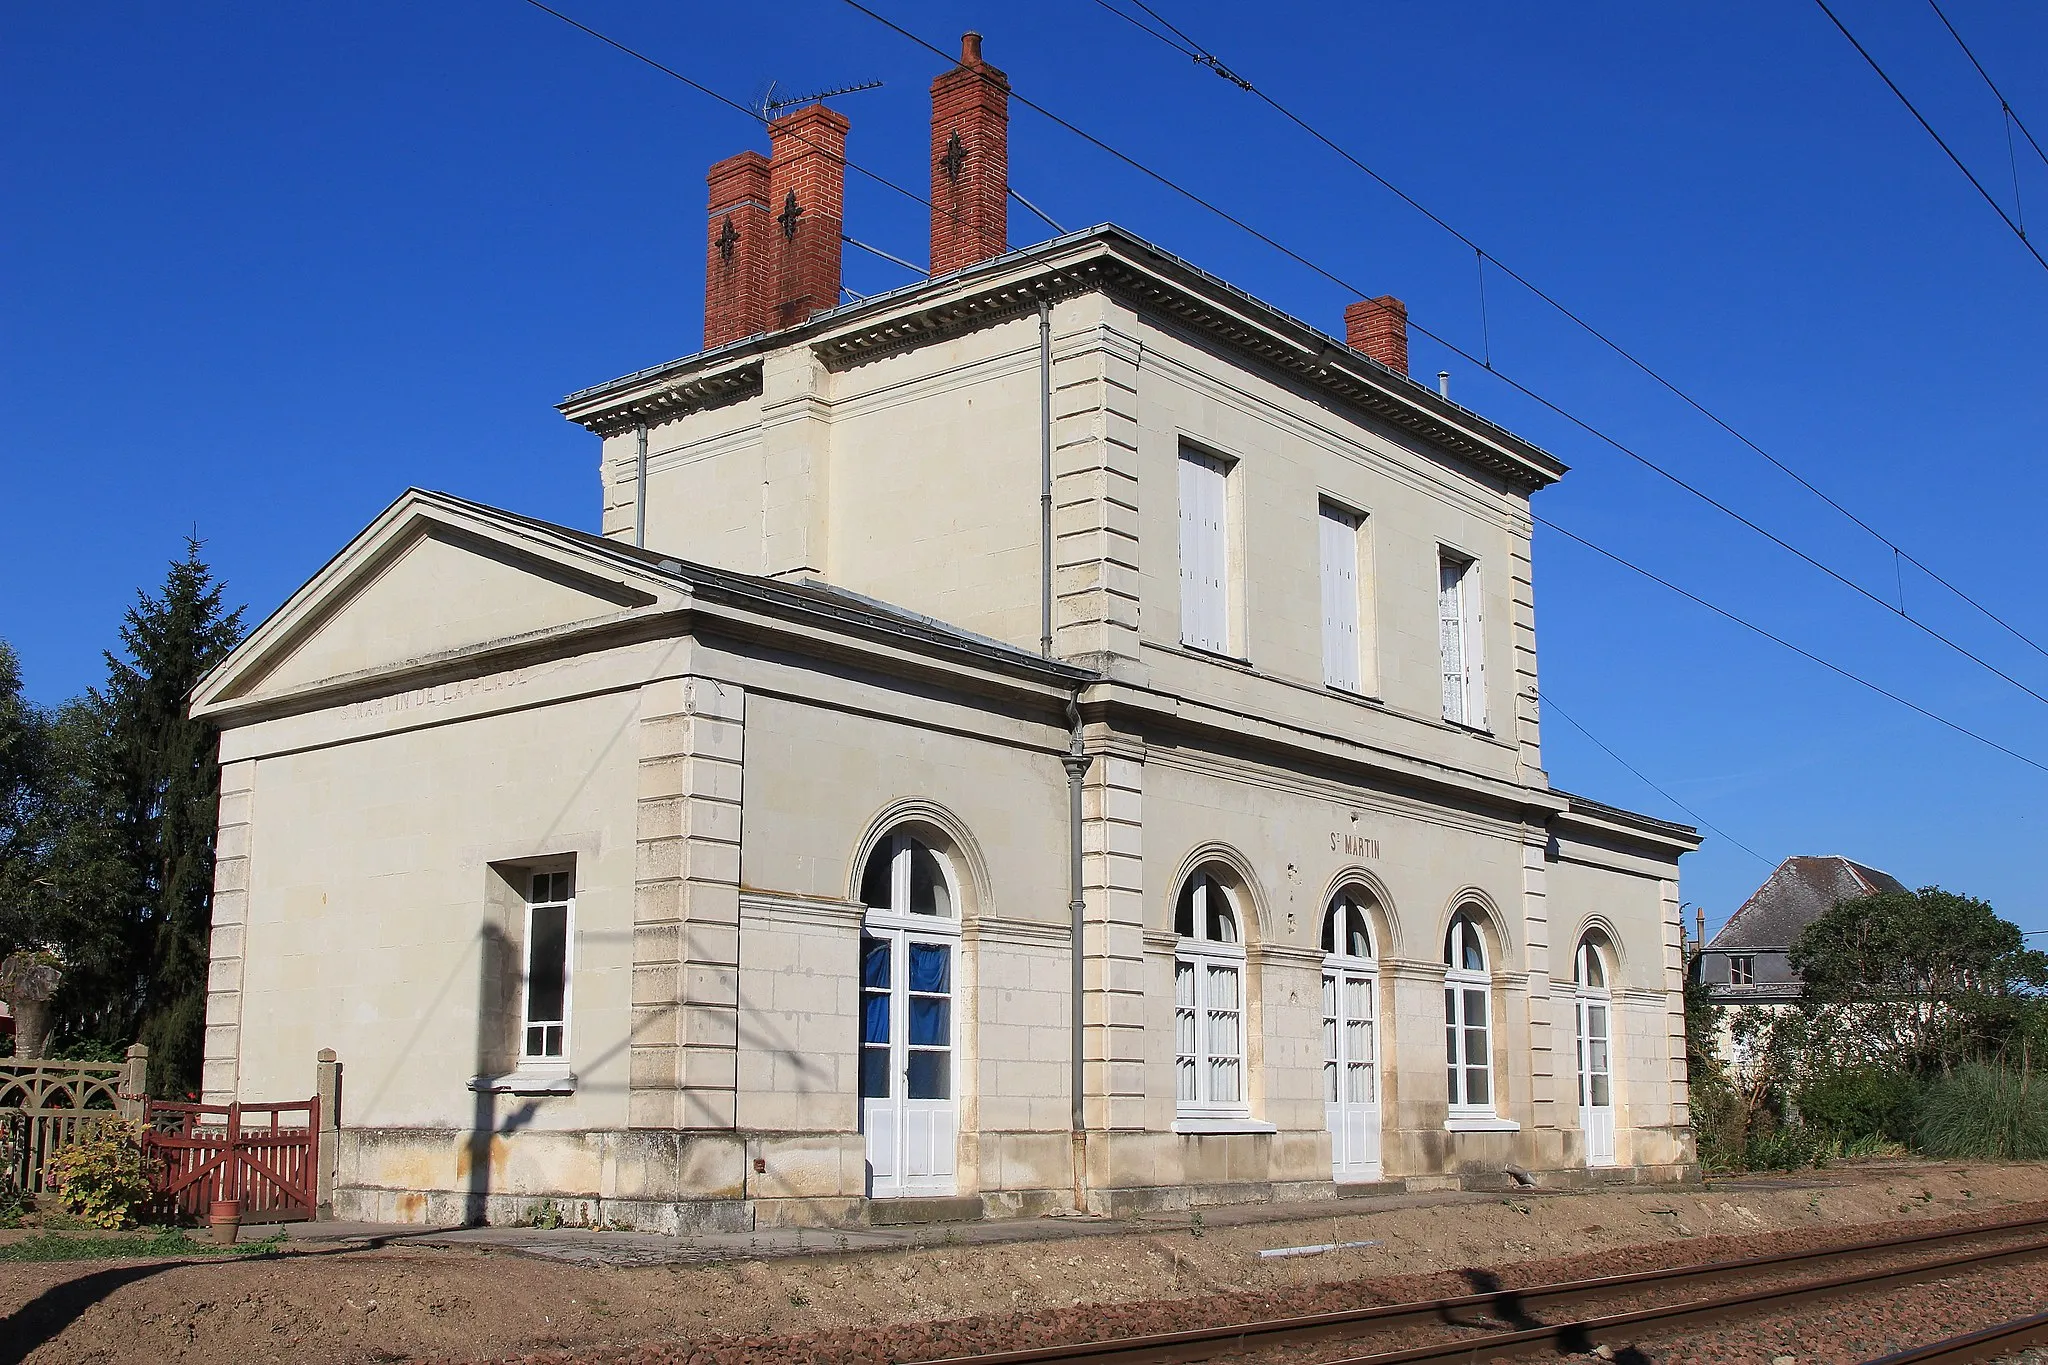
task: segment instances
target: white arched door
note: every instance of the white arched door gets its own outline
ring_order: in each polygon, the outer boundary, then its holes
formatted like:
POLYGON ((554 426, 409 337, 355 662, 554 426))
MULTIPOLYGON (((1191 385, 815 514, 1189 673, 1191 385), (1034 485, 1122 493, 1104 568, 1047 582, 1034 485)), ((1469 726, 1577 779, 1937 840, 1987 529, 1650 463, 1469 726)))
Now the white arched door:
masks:
POLYGON ((1332 899, 1323 929, 1324 965, 1322 977, 1325 1108, 1332 1145, 1333 1177, 1337 1183, 1375 1182, 1382 1177, 1381 1124, 1377 1036, 1378 976, 1367 916, 1360 901, 1347 891, 1332 899))
POLYGON ((960 943, 957 896, 945 856, 910 835, 885 837, 877 846, 863 875, 862 898, 866 905, 860 949, 861 1015, 860 1090, 870 1196, 951 1195, 956 1191, 958 1113, 955 997, 960 943))
POLYGON ((1611 1051, 1612 1008, 1606 966, 1599 948, 1589 940, 1580 942, 1575 965, 1575 998, 1580 1119, 1588 1166, 1612 1166, 1616 1160, 1615 1123, 1612 1099, 1611 1051))

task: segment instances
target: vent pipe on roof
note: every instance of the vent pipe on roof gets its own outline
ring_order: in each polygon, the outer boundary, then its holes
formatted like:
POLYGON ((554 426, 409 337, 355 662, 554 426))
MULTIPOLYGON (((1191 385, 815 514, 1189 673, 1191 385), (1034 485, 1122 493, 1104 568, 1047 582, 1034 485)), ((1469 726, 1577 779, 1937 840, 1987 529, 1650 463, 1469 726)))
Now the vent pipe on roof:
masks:
POLYGON ((1439 370, 1437 377, 1440 396, 1448 400, 1450 396, 1450 372, 1446 370, 1439 370))

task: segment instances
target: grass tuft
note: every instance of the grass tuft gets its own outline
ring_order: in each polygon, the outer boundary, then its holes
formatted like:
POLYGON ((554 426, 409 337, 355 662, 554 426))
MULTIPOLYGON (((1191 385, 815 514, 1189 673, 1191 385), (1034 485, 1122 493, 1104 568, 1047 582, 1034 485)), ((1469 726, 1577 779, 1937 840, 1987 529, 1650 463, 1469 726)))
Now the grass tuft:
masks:
POLYGON ((1931 1082, 1920 1113, 1921 1147, 1929 1155, 1946 1159, 2037 1160, 2048 1156, 2048 1078, 1983 1063, 1967 1063, 1931 1082))

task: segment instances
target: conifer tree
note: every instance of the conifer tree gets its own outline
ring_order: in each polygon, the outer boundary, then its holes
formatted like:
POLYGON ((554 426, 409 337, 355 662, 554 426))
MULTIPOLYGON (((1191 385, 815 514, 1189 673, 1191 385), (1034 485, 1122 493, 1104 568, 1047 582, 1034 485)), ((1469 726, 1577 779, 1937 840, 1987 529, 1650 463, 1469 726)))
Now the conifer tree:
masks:
POLYGON ((107 653, 107 684, 61 710, 51 734, 63 827, 52 840, 51 867, 62 905, 60 934, 69 966, 59 1008, 60 1036, 114 1050, 134 1040, 150 1046, 152 1090, 174 1094, 198 1087, 202 1051, 218 789, 215 734, 186 713, 192 688, 240 641, 242 609, 223 611, 222 592, 192 539, 182 560, 173 560, 159 594, 139 593, 121 628, 122 655, 107 653))

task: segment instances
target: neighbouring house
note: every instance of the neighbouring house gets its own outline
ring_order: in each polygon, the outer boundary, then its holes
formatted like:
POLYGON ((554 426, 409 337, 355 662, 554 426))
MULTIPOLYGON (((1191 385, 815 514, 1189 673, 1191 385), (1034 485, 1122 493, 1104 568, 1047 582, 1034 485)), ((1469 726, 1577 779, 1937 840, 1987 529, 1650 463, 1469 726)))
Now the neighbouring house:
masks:
MULTIPOLYGON (((1801 984, 1788 956, 1801 931, 1842 901, 1882 892, 1903 892, 1908 889, 1889 874, 1839 855, 1791 857, 1783 861, 1703 948, 1693 969, 1707 986, 1710 1002, 1723 1007, 1764 1006, 1789 1009, 1801 998, 1801 984)), ((1723 1059, 1737 1059, 1725 1018, 1716 1042, 1723 1059)))
POLYGON ((194 712, 221 727, 222 792, 205 1069, 209 1100, 304 1094, 316 1049, 334 1048, 345 1071, 334 1210, 369 1219, 514 1219, 549 1198, 581 1217, 667 1230, 1157 1208, 1501 1180, 1510 1165, 1548 1182, 1689 1177, 1678 876, 1695 831, 1553 789, 1541 761, 1530 498, 1566 473, 1558 459, 1408 377, 1405 309, 1391 296, 1354 303, 1333 338, 1113 226, 1007 248, 1006 82, 971 40, 933 87, 931 278, 880 296, 840 302, 845 117, 815 105, 773 121, 769 157, 748 151, 711 168, 704 350, 571 395, 560 410, 599 438, 597 535, 438 493, 408 491, 254 632, 195 692, 194 712))

